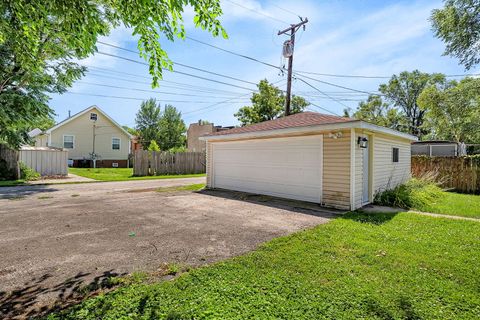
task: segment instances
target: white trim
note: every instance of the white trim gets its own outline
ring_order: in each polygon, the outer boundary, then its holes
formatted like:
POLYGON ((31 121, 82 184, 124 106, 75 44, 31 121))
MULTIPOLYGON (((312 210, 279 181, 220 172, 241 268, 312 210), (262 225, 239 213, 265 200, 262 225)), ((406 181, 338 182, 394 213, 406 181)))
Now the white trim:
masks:
POLYGON ((121 149, 121 138, 113 136, 112 135, 111 142, 111 150, 114 151, 120 151, 121 149), (119 149, 114 149, 113 146, 113 139, 118 139, 119 141, 119 149))
POLYGON ((200 140, 205 141, 226 140, 230 140, 246 138, 252 138, 290 134, 315 133, 315 132, 329 130, 354 129, 363 129, 372 131, 413 141, 418 141, 418 138, 412 135, 387 128, 375 125, 363 121, 355 120, 349 122, 325 124, 309 126, 284 128, 285 129, 278 129, 232 134, 227 134, 208 136, 203 136, 199 137, 200 140))
MULTIPOLYGON (((51 132, 66 124, 79 117, 89 112, 93 109, 95 109, 104 116, 116 126, 131 139, 133 136, 129 133, 121 126, 96 105, 91 106, 63 121, 54 126, 46 131, 46 133, 51 134, 51 132)), ((98 113, 97 116, 98 118, 98 113)))
POLYGON ((356 136, 355 129, 351 127, 350 135, 351 133, 350 150, 350 207, 351 211, 356 209, 355 196, 355 161, 356 141, 356 136))
POLYGON ((75 135, 71 134, 64 134, 62 137, 62 148, 69 150, 71 150, 75 149, 75 135), (73 147, 71 148, 65 148, 65 137, 67 136, 72 137, 73 147))
POLYGON ((323 203, 323 193, 324 175, 324 169, 323 165, 324 161, 323 162, 324 156, 324 135, 322 134, 320 135, 319 135, 321 142, 321 146, 320 150, 321 154, 320 159, 320 177, 321 181, 320 186, 320 199, 319 204, 322 205, 323 203))

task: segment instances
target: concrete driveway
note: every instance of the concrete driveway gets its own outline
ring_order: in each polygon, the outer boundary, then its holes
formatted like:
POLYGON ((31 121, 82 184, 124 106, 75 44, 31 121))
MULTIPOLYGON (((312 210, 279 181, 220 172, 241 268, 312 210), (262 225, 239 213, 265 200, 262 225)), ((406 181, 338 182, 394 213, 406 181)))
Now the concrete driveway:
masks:
POLYGON ((177 263, 196 266, 238 255, 253 249, 267 240, 327 222, 336 213, 313 206, 304 207, 298 203, 263 197, 223 191, 183 192, 155 192, 158 187, 185 185, 204 182, 205 178, 154 180, 38 186, 27 186, 0 188, 0 317, 21 317, 38 314, 40 306, 44 311, 66 303, 79 289, 88 285, 95 287, 101 286, 110 276, 126 274, 136 271, 155 271, 165 263, 177 263))

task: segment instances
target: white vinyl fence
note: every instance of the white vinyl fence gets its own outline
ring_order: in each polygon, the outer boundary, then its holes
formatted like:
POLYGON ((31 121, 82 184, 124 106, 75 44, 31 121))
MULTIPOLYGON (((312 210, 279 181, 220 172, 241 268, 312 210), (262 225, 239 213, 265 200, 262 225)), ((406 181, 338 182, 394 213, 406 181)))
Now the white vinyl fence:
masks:
POLYGON ((67 162, 68 160, 68 151, 60 149, 43 147, 38 147, 22 146, 19 151, 19 161, 41 174, 41 176, 47 176, 68 175, 68 170, 67 162))

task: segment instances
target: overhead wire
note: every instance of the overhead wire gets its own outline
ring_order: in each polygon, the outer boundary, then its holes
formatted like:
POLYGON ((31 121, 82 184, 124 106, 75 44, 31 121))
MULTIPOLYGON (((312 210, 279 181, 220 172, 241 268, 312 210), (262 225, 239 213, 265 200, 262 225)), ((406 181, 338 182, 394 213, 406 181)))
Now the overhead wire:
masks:
POLYGON ((243 8, 259 15, 265 16, 266 17, 274 21, 280 22, 280 23, 284 24, 289 25, 290 23, 272 16, 264 13, 260 11, 250 8, 236 2, 229 0, 225 0, 225 1, 233 4, 239 7, 243 8))
MULTIPOLYGON (((222 81, 212 79, 196 75, 188 73, 175 70, 173 70, 173 72, 179 74, 204 80, 207 81, 214 82, 220 84, 234 87, 246 90, 253 91, 251 88, 244 87, 229 83, 222 81)), ((97 51, 97 53, 108 56, 139 64, 148 66, 148 64, 143 62, 132 59, 125 57, 100 51, 97 51)))

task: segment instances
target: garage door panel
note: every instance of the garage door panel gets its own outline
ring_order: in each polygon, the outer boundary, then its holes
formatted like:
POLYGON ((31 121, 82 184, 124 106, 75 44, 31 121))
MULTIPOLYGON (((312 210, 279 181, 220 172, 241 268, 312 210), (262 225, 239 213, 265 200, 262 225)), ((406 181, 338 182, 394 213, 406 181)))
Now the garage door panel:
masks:
POLYGON ((322 136, 308 136, 310 137, 279 138, 275 139, 253 140, 246 142, 235 142, 217 143, 213 145, 214 181, 215 187, 276 196, 315 202, 320 202, 322 179, 321 165, 322 161, 322 136))

